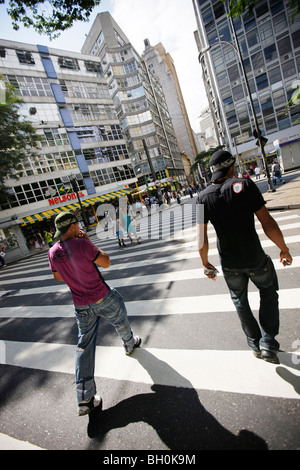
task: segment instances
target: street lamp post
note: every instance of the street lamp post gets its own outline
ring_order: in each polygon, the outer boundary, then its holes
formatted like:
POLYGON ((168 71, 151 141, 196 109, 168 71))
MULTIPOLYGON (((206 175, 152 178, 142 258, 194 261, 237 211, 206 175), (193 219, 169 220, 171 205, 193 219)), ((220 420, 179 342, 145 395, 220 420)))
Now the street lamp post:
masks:
POLYGON ((82 216, 84 223, 86 227, 86 231, 89 231, 89 224, 80 199, 79 193, 79 189, 76 176, 74 175, 70 175, 69 178, 69 180, 76 195, 79 203, 82 216))
POLYGON ((272 181, 267 163, 264 147, 266 143, 266 138, 262 136, 262 133, 259 127, 258 121, 253 102, 249 84, 241 53, 238 41, 236 35, 234 25, 232 19, 230 18, 235 39, 237 46, 227 41, 221 40, 214 43, 205 47, 199 54, 198 59, 201 64, 201 57, 213 47, 220 44, 225 44, 231 46, 236 52, 238 56, 242 71, 248 95, 250 103, 251 110, 253 115, 255 126, 255 130, 253 134, 258 140, 261 151, 261 153, 266 171, 269 189, 268 192, 274 192, 276 191, 273 187, 272 181))

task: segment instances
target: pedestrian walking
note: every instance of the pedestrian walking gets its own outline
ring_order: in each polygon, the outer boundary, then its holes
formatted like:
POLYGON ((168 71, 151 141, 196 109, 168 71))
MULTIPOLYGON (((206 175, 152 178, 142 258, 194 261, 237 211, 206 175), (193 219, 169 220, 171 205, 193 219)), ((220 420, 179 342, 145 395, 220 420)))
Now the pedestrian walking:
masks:
POLYGON ((44 230, 44 238, 49 247, 52 247, 53 245, 53 237, 51 233, 46 230, 44 230))
POLYGON ((117 234, 118 242, 120 247, 124 246, 125 247, 126 245, 124 241, 124 232, 120 226, 120 222, 119 219, 117 219, 116 224, 116 236, 117 234))
POLYGON ((277 161, 274 161, 271 168, 272 168, 272 172, 273 184, 277 185, 277 179, 284 184, 285 184, 285 181, 283 177, 282 176, 281 172, 280 167, 277 161))
POLYGON ((260 175, 261 171, 259 167, 257 165, 254 170, 256 176, 256 180, 259 179, 260 179, 260 175))
POLYGON ((100 318, 104 318, 112 324, 122 340, 126 355, 131 354, 135 348, 140 346, 142 340, 137 336, 133 336, 127 314, 125 304, 120 294, 115 290, 109 287, 95 265, 107 268, 111 265, 109 255, 92 244, 87 234, 80 229, 77 217, 68 211, 58 215, 55 220, 56 232, 54 238, 59 238, 58 242, 53 245, 48 252, 49 264, 55 279, 66 283, 70 288, 75 308, 75 313, 78 329, 78 342, 76 352, 76 389, 79 415, 85 415, 101 404, 101 399, 96 393, 96 386, 94 378, 94 373, 96 342, 100 318))
POLYGON ((0 254, 0 258, 1 266, 2 268, 7 266, 5 260, 5 251, 1 248, 0 254))
POLYGON ((212 184, 198 196, 198 230, 201 235, 198 240, 199 246, 199 252, 206 275, 211 279, 216 279, 217 270, 209 261, 208 255, 209 247, 207 232, 207 225, 210 220, 217 234, 217 245, 221 261, 222 270, 249 346, 253 351, 255 356, 270 362, 278 363, 277 352, 279 348, 279 343, 275 338, 279 331, 278 282, 276 272, 271 259, 263 250, 255 228, 254 213, 260 222, 266 235, 280 250, 280 261, 285 266, 292 263, 292 258, 283 236, 277 223, 271 216, 265 206, 265 202, 257 186, 248 178, 238 179, 234 177, 235 171, 235 159, 229 152, 222 150, 214 153, 209 161, 212 174, 212 184), (251 310, 248 300, 248 286, 249 278, 260 291, 259 325, 251 310), (204 216, 199 216, 203 213, 201 203, 204 207, 204 216))

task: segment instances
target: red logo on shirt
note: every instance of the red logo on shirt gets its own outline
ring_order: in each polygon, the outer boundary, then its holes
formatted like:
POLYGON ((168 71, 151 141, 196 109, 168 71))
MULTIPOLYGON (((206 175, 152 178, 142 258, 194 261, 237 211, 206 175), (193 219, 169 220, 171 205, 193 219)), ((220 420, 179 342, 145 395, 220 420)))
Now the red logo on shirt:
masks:
POLYGON ((241 182, 237 182, 239 183, 234 183, 232 187, 233 187, 233 191, 238 194, 239 193, 241 192, 243 188, 243 183, 241 182))

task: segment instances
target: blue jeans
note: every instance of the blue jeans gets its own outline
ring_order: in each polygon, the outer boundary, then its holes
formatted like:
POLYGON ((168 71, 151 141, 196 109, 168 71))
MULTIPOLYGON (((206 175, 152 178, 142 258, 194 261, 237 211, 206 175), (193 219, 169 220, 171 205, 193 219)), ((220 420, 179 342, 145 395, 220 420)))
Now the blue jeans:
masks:
POLYGON ((80 402, 84 400, 88 400, 94 396, 96 392, 96 386, 94 376, 95 355, 97 335, 100 319, 102 317, 112 324, 123 341, 123 345, 127 345, 131 349, 134 343, 134 339, 128 319, 125 305, 122 297, 116 290, 111 289, 105 297, 98 302, 94 304, 83 306, 75 306, 75 312, 78 329, 78 342, 76 352, 76 381, 77 401, 80 402))
POLYGON ((276 273, 271 257, 267 256, 261 265, 250 269, 231 269, 223 267, 224 278, 229 288, 231 297, 236 308, 243 330, 246 335, 248 344, 251 348, 257 351, 261 348, 275 351, 279 349, 279 344, 275 338, 279 331, 278 282, 276 273), (260 327, 251 310, 248 300, 248 284, 249 278, 260 291, 260 300, 259 319, 260 327))

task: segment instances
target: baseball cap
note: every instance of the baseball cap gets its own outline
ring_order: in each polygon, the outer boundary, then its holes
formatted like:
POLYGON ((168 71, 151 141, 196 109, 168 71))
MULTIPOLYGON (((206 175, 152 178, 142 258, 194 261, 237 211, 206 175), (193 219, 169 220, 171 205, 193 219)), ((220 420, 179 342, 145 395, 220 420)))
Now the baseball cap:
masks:
POLYGON ((217 150, 219 151, 214 152, 209 161, 210 168, 212 175, 211 179, 212 181, 217 180, 224 177, 226 174, 229 168, 235 163, 235 159, 230 152, 222 150, 217 150))
POLYGON ((54 237, 55 238, 59 238, 59 237, 67 232, 71 224, 74 224, 78 222, 78 220, 76 216, 71 212, 63 212, 58 215, 55 220, 55 225, 56 231, 54 237))

